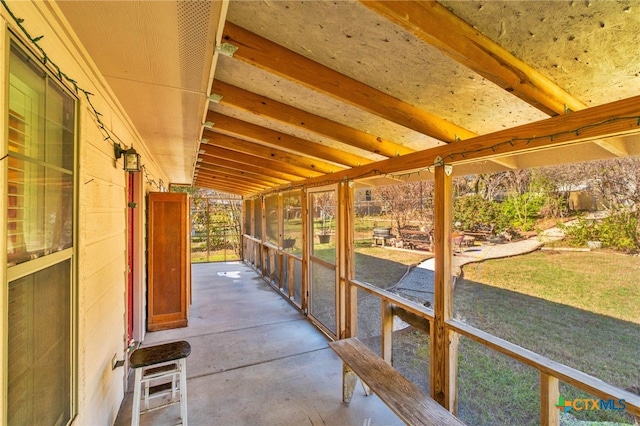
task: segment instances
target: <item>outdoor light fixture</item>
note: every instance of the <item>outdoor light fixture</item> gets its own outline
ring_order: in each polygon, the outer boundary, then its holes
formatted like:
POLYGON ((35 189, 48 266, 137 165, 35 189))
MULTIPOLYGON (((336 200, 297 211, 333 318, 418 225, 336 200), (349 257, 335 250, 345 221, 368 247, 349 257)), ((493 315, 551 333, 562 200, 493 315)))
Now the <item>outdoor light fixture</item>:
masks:
POLYGON ((124 161, 123 170, 130 172, 140 172, 140 155, 134 150, 133 146, 127 150, 123 149, 119 143, 114 143, 114 149, 115 159, 117 160, 124 155, 124 161))

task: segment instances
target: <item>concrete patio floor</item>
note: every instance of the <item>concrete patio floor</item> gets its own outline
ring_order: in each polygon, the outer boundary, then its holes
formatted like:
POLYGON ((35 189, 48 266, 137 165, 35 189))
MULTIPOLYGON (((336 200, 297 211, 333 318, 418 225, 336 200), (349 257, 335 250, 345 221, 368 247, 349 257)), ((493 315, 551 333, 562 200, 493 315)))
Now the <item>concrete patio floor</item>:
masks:
MULTIPOLYGON (((187 340, 193 349, 187 360, 188 421, 192 425, 399 425, 404 424, 374 395, 366 397, 359 385, 350 404, 343 404, 341 400, 341 361, 328 346, 328 338, 311 324, 309 320, 272 289, 254 270, 239 262, 196 264, 192 266, 193 303, 191 307, 188 327, 148 333, 142 347, 176 340, 187 340)), ((179 425, 179 404, 141 415, 141 425, 179 425)), ((130 424, 133 386, 130 385, 115 423, 118 426, 130 424)))

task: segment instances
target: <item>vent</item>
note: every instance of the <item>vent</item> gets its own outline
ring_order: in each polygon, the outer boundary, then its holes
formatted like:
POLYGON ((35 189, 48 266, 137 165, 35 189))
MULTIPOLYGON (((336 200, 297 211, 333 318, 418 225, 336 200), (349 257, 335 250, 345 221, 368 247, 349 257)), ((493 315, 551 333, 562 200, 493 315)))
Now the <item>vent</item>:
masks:
POLYGON ((177 2, 179 56, 182 87, 195 91, 201 91, 206 87, 207 69, 208 65, 205 60, 207 55, 207 43, 210 29, 209 27, 211 8, 211 2, 207 1, 199 1, 189 0, 177 2))

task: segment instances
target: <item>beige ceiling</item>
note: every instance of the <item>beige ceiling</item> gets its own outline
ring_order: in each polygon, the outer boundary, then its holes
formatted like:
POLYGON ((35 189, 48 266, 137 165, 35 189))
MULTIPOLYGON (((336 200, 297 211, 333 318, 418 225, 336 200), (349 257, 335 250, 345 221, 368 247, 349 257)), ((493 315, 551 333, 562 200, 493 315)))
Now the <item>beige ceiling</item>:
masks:
MULTIPOLYGON (((493 1, 391 2, 251 0, 225 4, 196 1, 112 1, 62 2, 60 7, 98 65, 160 165, 174 183, 191 183, 196 169, 196 185, 247 195, 294 184, 313 177, 317 183, 325 176, 373 176, 377 170, 420 169, 431 155, 464 146, 465 141, 481 141, 485 154, 496 158, 473 162, 452 158, 457 174, 640 154, 637 126, 599 134, 607 138, 575 147, 499 153, 491 145, 495 133, 511 129, 511 136, 534 137, 537 126, 518 130, 558 115, 575 117, 575 125, 563 118, 567 129, 588 128, 596 121, 616 114, 610 103, 640 95, 640 1, 493 1), (207 102, 211 74, 215 78, 211 91, 220 101, 207 102), (203 129, 203 114, 208 106, 208 128, 203 129), (589 107, 603 114, 579 112, 589 107), (214 53, 214 45, 225 43, 214 53), (222 40, 214 40, 219 30, 222 40)), ((544 127, 554 133, 555 125, 544 127)))

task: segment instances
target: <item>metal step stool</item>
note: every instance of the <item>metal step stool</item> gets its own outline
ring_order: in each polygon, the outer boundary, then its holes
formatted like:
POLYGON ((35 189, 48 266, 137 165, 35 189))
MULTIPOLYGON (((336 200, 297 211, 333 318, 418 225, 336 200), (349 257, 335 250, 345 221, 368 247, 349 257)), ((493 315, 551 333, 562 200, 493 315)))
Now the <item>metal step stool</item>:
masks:
POLYGON ((184 340, 169 343, 139 348, 132 353, 129 360, 131 366, 135 371, 133 404, 131 425, 139 426, 140 414, 169 406, 179 402, 181 406, 181 417, 183 426, 187 426, 186 359, 191 353, 190 344, 184 340), (171 394, 171 398, 168 403, 149 409, 149 399, 163 396, 171 394), (141 411, 142 388, 144 385, 144 410, 141 411))

